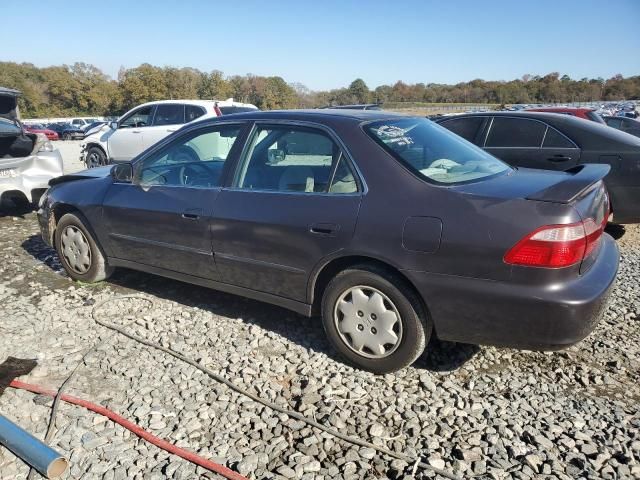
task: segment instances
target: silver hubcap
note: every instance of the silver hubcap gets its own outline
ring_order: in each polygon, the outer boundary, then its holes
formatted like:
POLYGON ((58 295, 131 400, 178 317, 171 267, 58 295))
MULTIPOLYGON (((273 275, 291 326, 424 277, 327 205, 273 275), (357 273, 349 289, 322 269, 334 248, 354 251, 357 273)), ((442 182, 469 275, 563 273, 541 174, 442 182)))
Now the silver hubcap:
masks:
POLYGON ((87 272, 91 266, 91 249, 88 240, 81 230, 74 226, 69 225, 63 231, 61 237, 62 250, 64 258, 71 269, 78 274, 83 274, 87 272))
POLYGON ((334 310, 334 322, 341 339, 352 350, 359 355, 370 358, 382 358, 390 355, 399 347, 402 337, 402 323, 397 308, 385 294, 374 288, 366 286, 356 286, 347 290, 338 298, 334 310))

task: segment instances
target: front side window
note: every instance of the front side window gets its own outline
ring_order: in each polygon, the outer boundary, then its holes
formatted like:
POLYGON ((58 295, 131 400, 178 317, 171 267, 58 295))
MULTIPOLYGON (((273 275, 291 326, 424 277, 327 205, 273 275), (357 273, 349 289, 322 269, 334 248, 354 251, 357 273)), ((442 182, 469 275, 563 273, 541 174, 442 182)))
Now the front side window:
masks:
POLYGON ((120 123, 118 128, 136 128, 141 127, 150 126, 152 120, 153 106, 147 106, 138 109, 133 112, 128 116, 123 119, 120 123))
POLYGON ((491 177, 511 171, 510 167, 501 161, 446 129, 423 118, 407 118, 405 119, 391 119, 365 124, 364 129, 371 137, 394 157, 416 174, 432 183, 453 184, 475 181, 491 177))
POLYGON ((184 104, 161 104, 157 106, 154 121, 155 126, 184 124, 184 104))
POLYGON ((489 133, 486 140, 485 147, 537 148, 541 147, 542 142, 546 127, 544 123, 528 119, 505 117, 494 117, 489 133))
POLYGON ((136 182, 143 186, 163 185, 168 186, 201 187, 219 187, 224 166, 229 154, 239 135, 241 127, 237 125, 225 125, 199 130, 178 138, 160 151, 153 154, 136 164, 136 182))
POLYGON ((250 148, 238 171, 234 184, 238 188, 273 191, 317 193, 357 193, 357 183, 350 166, 340 149, 328 135, 318 130, 301 127, 279 126, 258 127, 253 137, 250 148))

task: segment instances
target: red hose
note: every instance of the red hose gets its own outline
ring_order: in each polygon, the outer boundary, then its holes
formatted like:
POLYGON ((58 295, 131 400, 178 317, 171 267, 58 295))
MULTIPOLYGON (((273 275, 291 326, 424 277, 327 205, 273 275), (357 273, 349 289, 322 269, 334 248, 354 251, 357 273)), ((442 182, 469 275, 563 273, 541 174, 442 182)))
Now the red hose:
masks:
MULTIPOLYGON (((217 473, 231 480, 248 480, 247 478, 232 470, 224 466, 206 459, 200 456, 176 446, 151 434, 135 424, 106 408, 88 401, 66 394, 61 394, 60 399, 68 403, 84 407, 89 410, 104 416, 152 444, 168 452, 206 469, 217 473)), ((39 386, 25 383, 14 379, 9 385, 10 387, 48 396, 53 398, 57 395, 56 391, 46 389, 39 386)))

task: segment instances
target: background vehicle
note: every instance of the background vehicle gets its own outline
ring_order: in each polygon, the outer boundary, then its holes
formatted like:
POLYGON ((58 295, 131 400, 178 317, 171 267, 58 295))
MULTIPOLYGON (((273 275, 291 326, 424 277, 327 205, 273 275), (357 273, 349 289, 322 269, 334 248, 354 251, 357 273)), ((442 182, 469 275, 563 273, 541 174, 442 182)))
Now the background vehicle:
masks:
POLYGON ((330 106, 322 107, 322 109, 335 109, 358 110, 382 110, 382 104, 354 104, 352 105, 348 105, 330 106))
POLYGON ((596 111, 595 109, 589 108, 567 107, 546 107, 542 108, 529 108, 525 111, 538 112, 556 113, 558 114, 569 115, 599 123, 604 123, 604 122, 600 115, 596 111))
POLYGON ((603 118, 606 124, 609 126, 630 134, 635 136, 640 137, 640 121, 630 118, 618 116, 604 116, 603 118))
POLYGON ((63 165, 61 156, 43 134, 36 134, 27 132, 23 129, 19 120, 17 100, 21 92, 0 87, 0 203, 6 199, 10 199, 16 204, 25 206, 38 200, 43 192, 47 189, 49 180, 63 174, 63 165))
POLYGON ((88 118, 90 119, 82 118, 72 118, 68 123, 84 131, 89 125, 98 121, 94 118, 88 118))
POLYGON ((608 164, 612 168, 605 181, 611 200, 613 219, 616 223, 640 223, 640 139, 595 122, 586 122, 572 116, 527 111, 523 112, 494 112, 483 114, 468 114, 436 120, 439 124, 477 145, 513 166, 551 170, 568 170, 586 163, 608 164))
POLYGON ((601 179, 611 167, 604 165, 584 165, 569 173, 512 168, 426 119, 352 110, 313 110, 248 113, 194 122, 145 151, 131 163, 93 169, 55 179, 38 213, 43 239, 55 248, 70 277, 89 282, 104 279, 118 266, 129 267, 277 304, 309 316, 320 313, 330 342, 351 363, 378 373, 390 372, 412 363, 423 351, 434 329, 445 340, 536 348, 562 348, 583 339, 596 324, 617 272, 618 254, 614 239, 603 233, 608 213, 608 199, 601 179))
POLYGON ((138 106, 126 113, 117 121, 88 136, 82 146, 81 159, 88 168, 104 165, 116 161, 128 161, 147 148, 159 141, 185 124, 200 118, 215 117, 230 114, 258 110, 254 105, 235 102, 231 99, 224 101, 190 100, 172 100, 151 102, 138 106))
POLYGON ((54 131, 43 126, 39 124, 33 124, 31 125, 24 125, 25 130, 31 133, 40 133, 45 135, 49 141, 54 141, 59 139, 59 135, 54 131))
POLYGON ((73 140, 80 139, 84 138, 84 133, 81 129, 70 124, 60 123, 56 123, 50 124, 47 128, 56 132, 62 140, 73 140))

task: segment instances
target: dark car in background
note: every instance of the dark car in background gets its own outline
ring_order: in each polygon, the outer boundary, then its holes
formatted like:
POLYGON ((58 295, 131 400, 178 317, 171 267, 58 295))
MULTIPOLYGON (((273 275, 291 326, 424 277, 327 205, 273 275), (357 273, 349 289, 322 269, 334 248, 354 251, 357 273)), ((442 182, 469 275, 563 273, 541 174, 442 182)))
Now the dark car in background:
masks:
POLYGON ((640 138, 640 121, 635 119, 621 116, 603 116, 605 123, 610 127, 612 127, 624 132, 635 136, 640 138))
POLYGON ((48 129, 53 131, 57 133, 62 140, 70 140, 83 139, 85 135, 84 131, 77 127, 68 123, 54 123, 47 126, 48 129))
POLYGON ((433 333, 443 340, 543 349, 565 348, 587 336, 598 320, 616 276, 619 255, 615 241, 603 231, 610 210, 602 179, 611 168, 607 165, 581 165, 568 172, 515 169, 428 120, 368 111, 312 110, 243 113, 190 123, 128 162, 67 175, 52 181, 38 214, 43 239, 54 247, 71 278, 89 283, 107 278, 115 266, 132 268, 276 304, 308 316, 320 314, 330 343, 351 363, 379 374, 410 365, 423 351, 433 333))
POLYGON ((441 125, 513 166, 561 171, 569 170, 588 163, 606 164, 612 168, 604 180, 610 197, 614 223, 640 223, 640 139, 595 122, 589 122, 572 116, 527 111, 523 112, 491 112, 479 114, 467 114, 444 118, 436 121, 441 125))

